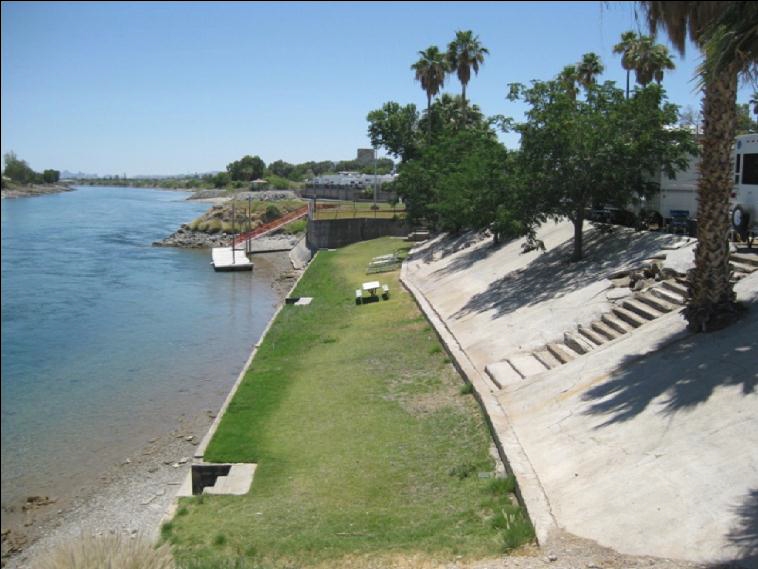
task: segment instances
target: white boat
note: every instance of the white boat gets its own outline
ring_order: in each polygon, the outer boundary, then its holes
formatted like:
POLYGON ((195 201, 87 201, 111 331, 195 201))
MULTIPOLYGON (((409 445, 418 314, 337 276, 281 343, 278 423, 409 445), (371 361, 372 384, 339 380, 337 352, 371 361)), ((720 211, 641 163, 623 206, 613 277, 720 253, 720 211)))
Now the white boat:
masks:
POLYGON ((212 264, 215 271, 248 271, 253 269, 253 263, 248 258, 244 250, 236 249, 233 247, 212 248, 212 264))

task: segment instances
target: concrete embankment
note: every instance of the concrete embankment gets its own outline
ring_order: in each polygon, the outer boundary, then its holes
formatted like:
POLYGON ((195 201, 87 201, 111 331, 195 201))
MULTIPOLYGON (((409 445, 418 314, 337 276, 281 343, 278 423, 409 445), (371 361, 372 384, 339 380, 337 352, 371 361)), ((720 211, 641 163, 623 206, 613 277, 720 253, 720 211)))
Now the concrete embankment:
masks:
POLYGON ((610 236, 588 228, 585 260, 573 264, 566 262, 571 252, 571 225, 549 224, 540 231, 548 251, 522 254, 519 241, 493 248, 491 241, 471 236, 434 240, 416 248, 404 267, 403 278, 477 390, 511 469, 517 474, 522 496, 543 545, 565 531, 626 554, 647 555, 706 564, 730 562, 755 567, 758 463, 758 358, 758 270, 736 283, 735 292, 748 309, 742 319, 725 330, 705 335, 689 334, 680 308, 639 323, 617 338, 572 356, 568 363, 513 375, 519 361, 542 346, 564 341, 566 334, 601 318, 616 307, 620 292, 611 280, 656 258, 684 271, 694 243, 674 236, 618 230, 610 236))

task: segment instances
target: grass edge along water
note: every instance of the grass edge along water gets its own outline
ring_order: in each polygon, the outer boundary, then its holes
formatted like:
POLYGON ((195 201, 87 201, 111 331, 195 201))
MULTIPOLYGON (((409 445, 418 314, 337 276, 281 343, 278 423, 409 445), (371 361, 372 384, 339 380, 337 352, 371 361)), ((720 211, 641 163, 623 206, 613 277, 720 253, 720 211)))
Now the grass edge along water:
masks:
POLYGON ((162 528, 162 540, 171 543, 181 567, 244 566, 313 565, 355 556, 420 555, 427 559, 480 558, 495 556, 534 539, 530 523, 513 496, 513 479, 495 478, 495 463, 489 452, 491 440, 484 417, 473 397, 461 392, 462 381, 410 294, 400 286, 397 271, 381 275, 393 292, 390 299, 356 306, 352 292, 367 277, 364 270, 371 258, 408 245, 396 239, 384 238, 318 253, 292 295, 314 297, 310 306, 285 306, 269 330, 204 456, 210 462, 254 462, 259 465, 250 492, 244 496, 198 496, 181 500, 178 516, 162 528))

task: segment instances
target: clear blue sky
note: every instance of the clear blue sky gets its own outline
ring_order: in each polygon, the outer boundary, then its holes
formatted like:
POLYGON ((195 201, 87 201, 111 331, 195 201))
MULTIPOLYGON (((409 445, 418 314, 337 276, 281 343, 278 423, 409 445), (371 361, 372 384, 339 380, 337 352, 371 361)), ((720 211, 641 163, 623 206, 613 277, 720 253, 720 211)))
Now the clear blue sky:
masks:
MULTIPOLYGON (((638 28, 632 3, 571 2, 295 3, 2 2, 2 154, 11 150, 37 170, 48 168, 106 174, 168 174, 217 170, 246 154, 259 154, 266 162, 352 159, 358 147, 368 147, 366 114, 390 99, 424 108, 427 100, 409 68, 420 50, 434 44, 444 49, 456 30, 472 29, 491 52, 477 76, 470 81, 467 94, 487 114, 502 114, 522 119, 524 107, 505 100, 508 83, 550 78, 591 50, 599 54, 607 69, 602 78, 624 85, 625 75, 611 49, 623 31, 638 28)), ((693 47, 663 81, 673 103, 700 108, 692 79, 699 56, 693 47)), ((451 76, 444 90, 459 93, 460 83, 451 76)), ((515 134, 500 137, 511 148, 519 144, 515 134)), ((739 101, 747 103, 752 88, 742 86, 739 101)))

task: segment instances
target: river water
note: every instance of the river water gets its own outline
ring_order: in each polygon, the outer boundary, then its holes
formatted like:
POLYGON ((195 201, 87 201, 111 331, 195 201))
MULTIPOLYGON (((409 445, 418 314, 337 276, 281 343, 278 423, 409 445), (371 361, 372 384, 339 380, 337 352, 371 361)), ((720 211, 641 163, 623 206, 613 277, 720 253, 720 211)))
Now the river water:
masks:
POLYGON ((80 188, 67 193, 2 201, 2 509, 29 495, 60 496, 134 453, 156 435, 172 430, 180 419, 218 409, 279 301, 272 285, 277 270, 271 260, 257 259, 254 273, 216 273, 211 269, 209 251, 151 247, 152 242, 163 238, 208 209, 210 205, 187 200, 184 192, 122 188, 80 188))

